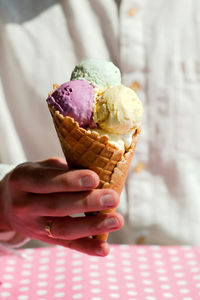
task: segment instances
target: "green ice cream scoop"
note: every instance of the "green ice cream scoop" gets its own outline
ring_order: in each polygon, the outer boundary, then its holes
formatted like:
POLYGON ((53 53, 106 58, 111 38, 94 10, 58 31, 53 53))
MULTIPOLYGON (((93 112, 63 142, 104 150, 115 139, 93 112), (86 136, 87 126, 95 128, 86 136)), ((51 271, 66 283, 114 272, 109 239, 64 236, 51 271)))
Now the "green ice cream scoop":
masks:
POLYGON ((87 60, 83 60, 80 64, 76 65, 71 75, 71 79, 69 80, 75 80, 84 79, 89 82, 93 84, 94 87, 99 87, 106 88, 112 86, 116 86, 121 84, 121 74, 119 69, 111 62, 106 61, 99 59, 85 59, 87 60))

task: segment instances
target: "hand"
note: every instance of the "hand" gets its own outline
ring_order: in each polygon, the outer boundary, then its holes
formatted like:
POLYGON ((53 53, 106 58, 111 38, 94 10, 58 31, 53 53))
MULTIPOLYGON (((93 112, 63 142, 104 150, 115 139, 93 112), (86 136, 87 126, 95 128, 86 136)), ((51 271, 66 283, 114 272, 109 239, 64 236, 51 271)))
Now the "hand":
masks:
POLYGON ((69 170, 67 164, 61 158, 51 158, 43 161, 34 163, 28 162, 18 166, 4 178, 0 184, 0 208, 2 204, 2 216, 0 222, 0 228, 15 230, 25 236, 52 244, 56 244, 71 248, 91 255, 97 255, 104 256, 109 253, 109 247, 107 243, 91 238, 91 236, 119 229, 123 224, 123 219, 121 215, 116 213, 102 214, 98 214, 94 216, 73 217, 70 215, 94 211, 98 211, 110 208, 114 208, 118 205, 119 197, 117 193, 110 189, 94 189, 98 186, 99 180, 98 175, 90 170, 69 170), (53 237, 48 236, 45 230, 49 217, 52 221, 51 230, 53 237))

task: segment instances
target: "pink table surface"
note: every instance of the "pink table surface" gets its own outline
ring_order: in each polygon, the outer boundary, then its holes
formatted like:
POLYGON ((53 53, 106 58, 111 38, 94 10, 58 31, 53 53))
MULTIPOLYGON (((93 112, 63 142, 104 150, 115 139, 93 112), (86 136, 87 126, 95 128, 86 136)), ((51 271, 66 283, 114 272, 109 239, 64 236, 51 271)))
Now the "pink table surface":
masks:
POLYGON ((25 300, 45 300, 58 299, 105 300, 121 299, 126 300, 165 300, 169 299, 178 300, 200 300, 200 248, 187 246, 181 247, 136 246, 120 245, 111 245, 111 252, 106 258, 96 257, 92 257, 60 247, 56 247, 32 249, 19 250, 19 253, 26 255, 26 259, 13 255, 0 257, 0 299, 25 300))

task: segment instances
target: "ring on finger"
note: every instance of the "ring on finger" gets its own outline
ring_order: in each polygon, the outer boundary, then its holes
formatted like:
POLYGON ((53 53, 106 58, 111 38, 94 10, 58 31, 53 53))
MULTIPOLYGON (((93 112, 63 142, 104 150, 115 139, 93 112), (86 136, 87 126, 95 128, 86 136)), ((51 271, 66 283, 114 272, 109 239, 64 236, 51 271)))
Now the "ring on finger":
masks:
POLYGON ((53 221, 54 220, 51 219, 47 220, 47 221, 44 229, 48 236, 52 238, 54 238, 54 237, 51 230, 52 228, 53 221))

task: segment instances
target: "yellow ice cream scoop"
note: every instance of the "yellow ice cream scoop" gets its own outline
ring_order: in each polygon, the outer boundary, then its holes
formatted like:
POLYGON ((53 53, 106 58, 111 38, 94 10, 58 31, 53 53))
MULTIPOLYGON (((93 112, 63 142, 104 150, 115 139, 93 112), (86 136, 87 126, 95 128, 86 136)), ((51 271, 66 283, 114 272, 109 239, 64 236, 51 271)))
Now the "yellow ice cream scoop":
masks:
POLYGON ((107 88, 101 96, 96 98, 96 103, 93 112, 93 118, 95 123, 99 125, 100 128, 110 133, 117 134, 127 134, 134 131, 134 129, 141 128, 142 122, 143 109, 141 102, 134 91, 131 89, 122 85, 107 88))

